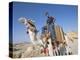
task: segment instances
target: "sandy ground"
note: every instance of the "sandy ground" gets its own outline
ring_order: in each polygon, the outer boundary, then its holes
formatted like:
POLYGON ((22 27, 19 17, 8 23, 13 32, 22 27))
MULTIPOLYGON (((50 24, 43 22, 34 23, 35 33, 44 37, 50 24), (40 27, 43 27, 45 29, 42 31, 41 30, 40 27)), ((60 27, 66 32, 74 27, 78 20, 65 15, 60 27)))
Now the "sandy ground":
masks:
POLYGON ((20 44, 15 44, 13 48, 14 52, 13 50, 13 58, 19 58, 23 57, 21 58, 30 57, 41 57, 46 55, 41 54, 41 52, 39 48, 40 48, 40 46, 36 46, 35 45, 36 49, 32 47, 34 46, 30 43, 18 43, 20 44))
POLYGON ((78 41, 79 40, 75 39, 72 46, 72 50, 73 54, 78 54, 78 41))
MULTIPOLYGON (((41 53, 41 52, 38 45, 37 47, 36 45, 36 49, 34 49, 32 44, 28 43, 30 44, 22 43, 24 44, 20 44, 14 45, 13 49, 14 48, 13 54, 13 58, 19 58, 32 57, 42 57, 46 55, 42 54, 41 53)), ((78 41, 77 40, 73 40, 75 41, 71 44, 70 44, 72 48, 73 55, 78 54, 78 41)))
MULTIPOLYGON (((14 44, 13 47, 13 58, 21 58, 34 57, 42 57, 46 55, 42 54, 41 55, 40 46, 36 46, 35 45, 36 49, 32 47, 34 46, 30 43, 26 42, 27 43, 22 43, 14 44)), ((73 42, 69 41, 69 44, 72 49, 70 50, 74 53, 71 54, 75 55, 78 54, 78 39, 74 39, 73 42)))

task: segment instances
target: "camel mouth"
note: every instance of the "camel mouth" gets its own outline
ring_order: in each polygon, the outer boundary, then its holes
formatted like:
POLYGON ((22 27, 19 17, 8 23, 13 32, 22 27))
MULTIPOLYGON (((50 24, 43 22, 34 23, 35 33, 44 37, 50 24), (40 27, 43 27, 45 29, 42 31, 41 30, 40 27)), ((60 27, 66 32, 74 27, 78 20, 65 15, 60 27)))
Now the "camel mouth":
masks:
POLYGON ((26 18, 24 17, 22 17, 18 19, 19 22, 24 24, 26 20, 26 18))

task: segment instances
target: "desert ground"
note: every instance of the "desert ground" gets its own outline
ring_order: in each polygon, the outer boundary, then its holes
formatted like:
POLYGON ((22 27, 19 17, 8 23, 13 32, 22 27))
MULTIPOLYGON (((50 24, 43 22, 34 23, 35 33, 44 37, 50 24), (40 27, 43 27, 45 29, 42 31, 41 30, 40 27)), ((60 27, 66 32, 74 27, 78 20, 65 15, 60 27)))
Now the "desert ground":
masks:
MULTIPOLYGON (((36 46, 35 45, 36 49, 32 47, 34 46, 29 42, 25 42, 23 43, 18 43, 13 45, 13 58, 20 58, 33 57, 44 57, 46 55, 42 54, 41 55, 40 46, 36 46)), ((74 53, 72 55, 78 54, 78 38, 72 38, 73 42, 69 41, 69 45, 73 48, 70 50, 74 53)), ((69 35, 68 33, 67 35, 69 35)))

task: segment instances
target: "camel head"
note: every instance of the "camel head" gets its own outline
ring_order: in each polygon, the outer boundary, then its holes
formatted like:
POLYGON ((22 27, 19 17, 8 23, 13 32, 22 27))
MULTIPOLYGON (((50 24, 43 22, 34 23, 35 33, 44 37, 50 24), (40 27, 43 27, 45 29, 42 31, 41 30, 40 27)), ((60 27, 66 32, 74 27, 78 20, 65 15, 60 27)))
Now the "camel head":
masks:
POLYGON ((32 26, 30 27, 35 27, 34 21, 33 21, 30 19, 24 18, 26 17, 21 17, 20 19, 19 17, 19 22, 25 25, 32 26))
MULTIPOLYGON (((38 32, 35 25, 33 20, 25 18, 26 17, 21 17, 20 19, 19 17, 19 22, 26 26, 27 29, 33 32, 38 32)), ((27 33, 29 33, 28 30, 27 33)))

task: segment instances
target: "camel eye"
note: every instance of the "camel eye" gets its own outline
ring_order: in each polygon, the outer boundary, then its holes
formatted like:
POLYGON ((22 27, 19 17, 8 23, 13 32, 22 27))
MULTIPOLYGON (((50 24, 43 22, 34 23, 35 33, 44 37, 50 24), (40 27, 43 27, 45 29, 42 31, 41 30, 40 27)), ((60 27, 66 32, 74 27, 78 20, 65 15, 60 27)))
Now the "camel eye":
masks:
POLYGON ((49 42, 46 43, 49 44, 49 42))
POLYGON ((29 33, 27 30, 27 35, 29 33))

